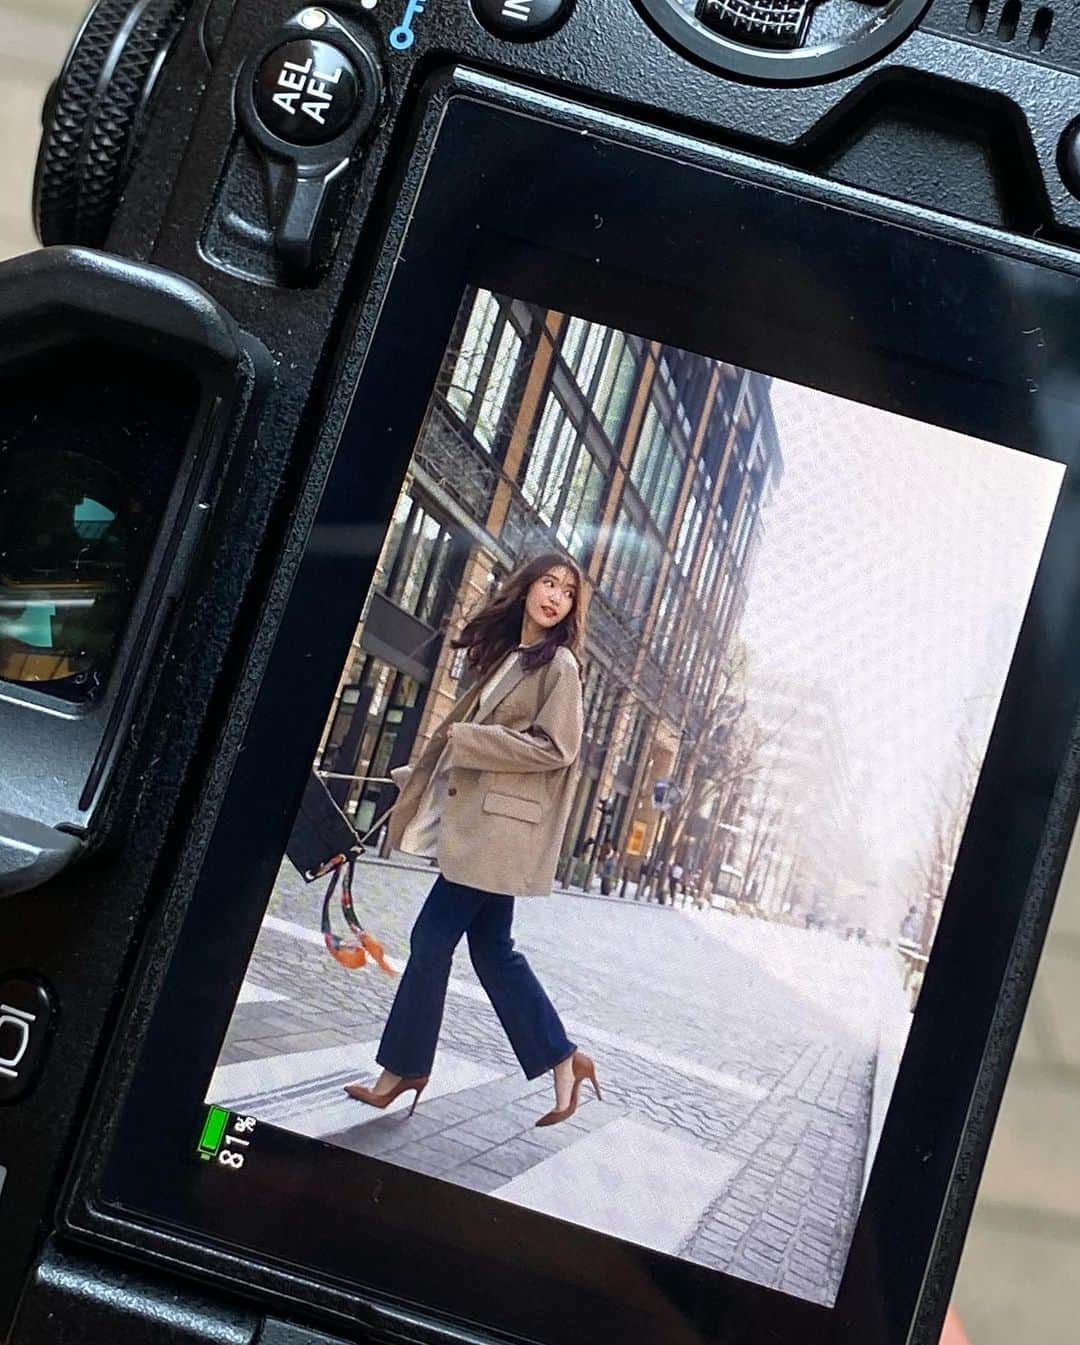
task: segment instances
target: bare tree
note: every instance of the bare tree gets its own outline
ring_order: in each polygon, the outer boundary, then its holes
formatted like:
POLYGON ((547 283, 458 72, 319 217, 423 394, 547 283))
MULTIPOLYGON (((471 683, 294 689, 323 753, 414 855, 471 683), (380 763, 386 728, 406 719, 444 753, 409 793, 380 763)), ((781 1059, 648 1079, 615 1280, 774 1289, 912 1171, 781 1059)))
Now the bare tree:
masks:
POLYGON ((668 850, 675 853, 691 818, 700 814, 722 786, 729 739, 746 711, 745 679, 746 667, 746 648, 740 644, 729 654, 709 690, 709 700, 696 731, 688 740, 688 748, 681 764, 678 799, 669 812, 668 833, 668 850))
MULTIPOLYGON (((666 853, 676 854, 692 819, 708 814, 712 820, 699 866, 705 883, 732 851, 736 819, 749 810, 750 797, 761 792, 754 785, 765 765, 763 748, 783 734, 790 719, 766 730, 747 708, 747 649, 740 641, 717 677, 704 719, 686 754, 682 774, 682 795, 670 814, 666 853)), ((753 855, 760 854, 778 819, 759 815, 754 818, 755 833, 760 831, 750 849, 753 855)))
POLYGON ((923 913, 920 943, 925 954, 929 954, 976 789, 981 766, 981 757, 966 730, 962 729, 956 734, 954 758, 936 789, 929 838, 917 856, 913 871, 917 884, 913 902, 923 913))
POLYGON ((768 794, 764 804, 755 810, 744 854, 745 865, 740 886, 740 893, 744 898, 758 901, 768 882, 775 856, 776 842, 781 832, 786 809, 784 801, 768 794))

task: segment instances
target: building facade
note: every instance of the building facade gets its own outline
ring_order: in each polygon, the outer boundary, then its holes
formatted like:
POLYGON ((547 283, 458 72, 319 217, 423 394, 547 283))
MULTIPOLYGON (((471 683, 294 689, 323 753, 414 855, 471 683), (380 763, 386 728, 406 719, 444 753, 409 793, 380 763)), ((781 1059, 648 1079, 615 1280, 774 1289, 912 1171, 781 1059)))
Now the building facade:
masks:
POLYGON ((483 290, 467 294, 432 398, 315 764, 359 829, 365 830, 394 797, 393 787, 357 777, 380 777, 418 752, 469 682, 463 656, 450 645, 468 615, 505 573, 538 550, 556 548, 571 556, 587 576, 590 596, 584 663, 585 730, 579 787, 564 843, 564 857, 592 855, 609 838, 632 867, 655 850, 663 816, 652 804, 656 781, 679 778, 689 746, 704 729, 742 614, 766 502, 783 469, 766 376, 483 290))

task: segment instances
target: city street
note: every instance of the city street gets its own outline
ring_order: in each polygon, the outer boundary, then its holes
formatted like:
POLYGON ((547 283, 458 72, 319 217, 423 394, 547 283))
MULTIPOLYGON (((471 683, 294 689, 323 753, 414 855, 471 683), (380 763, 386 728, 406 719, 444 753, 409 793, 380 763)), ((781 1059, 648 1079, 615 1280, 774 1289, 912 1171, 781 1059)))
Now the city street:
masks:
MULTIPOLYGON (((839 1285, 863 1183, 873 1108, 876 1061, 898 1054, 897 977, 892 951, 839 942, 832 935, 723 914, 571 892, 517 902, 514 933, 576 1042, 596 1059, 602 1102, 585 1087, 578 1113, 564 1124, 537 1130, 533 1122, 553 1104, 550 1077, 525 1081, 462 946, 456 956, 435 1070, 413 1118, 405 1115, 408 1097, 382 1113, 346 1098, 344 1083, 374 1080, 377 1043, 397 982, 372 966, 350 972, 328 957, 317 927, 323 883, 306 886, 286 862, 278 881, 208 1097, 259 1119, 813 1300, 831 1302, 839 1285)), ((382 941, 394 966, 404 966, 411 923, 435 875, 429 869, 372 861, 358 866, 355 896, 359 916, 382 941)))

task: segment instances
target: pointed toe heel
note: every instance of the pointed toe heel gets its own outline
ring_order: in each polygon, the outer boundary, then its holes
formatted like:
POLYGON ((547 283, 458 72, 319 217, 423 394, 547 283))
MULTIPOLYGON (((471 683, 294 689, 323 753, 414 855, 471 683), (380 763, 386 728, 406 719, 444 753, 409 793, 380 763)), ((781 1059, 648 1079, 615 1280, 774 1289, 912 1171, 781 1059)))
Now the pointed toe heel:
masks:
POLYGON ((535 1123, 536 1128, 557 1124, 570 1118, 577 1110, 581 1086, 584 1080, 588 1079, 592 1086, 598 1100, 602 1101, 602 1096, 597 1077, 594 1061, 582 1051, 575 1050, 572 1060, 573 1083, 570 1100, 567 1106, 562 1108, 554 1108, 539 1118, 535 1123))
POLYGON ((414 1095, 407 1114, 411 1117, 415 1110, 421 1094, 428 1083, 429 1076, 418 1076, 409 1078, 403 1078, 384 1093, 378 1093, 363 1084, 349 1084, 344 1087, 345 1093, 351 1098, 378 1109, 384 1109, 399 1096, 406 1092, 412 1091, 414 1095))

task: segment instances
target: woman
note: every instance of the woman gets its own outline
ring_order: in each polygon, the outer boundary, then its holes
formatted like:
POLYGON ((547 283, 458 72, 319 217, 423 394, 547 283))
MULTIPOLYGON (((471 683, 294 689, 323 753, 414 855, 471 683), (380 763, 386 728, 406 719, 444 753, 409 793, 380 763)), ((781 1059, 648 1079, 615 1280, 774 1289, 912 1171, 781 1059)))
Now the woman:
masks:
POLYGON ((391 772, 401 792, 389 819, 388 847, 438 859, 439 875, 413 925, 409 957, 376 1056, 383 1071, 373 1087, 350 1083, 345 1090, 354 1099, 381 1108, 405 1091, 414 1093, 410 1115, 428 1081, 436 1047, 454 949, 465 934, 473 965, 528 1079, 552 1071, 556 1105, 535 1123, 549 1126, 574 1115, 582 1082, 587 1077, 600 1097, 594 1062, 569 1040, 557 1013, 510 934, 516 896, 549 895, 572 801, 582 729, 582 693, 577 655, 584 629, 582 579, 576 567, 556 553, 545 553, 519 568, 466 624, 454 647, 463 648, 479 679, 456 703, 414 765, 391 772))

